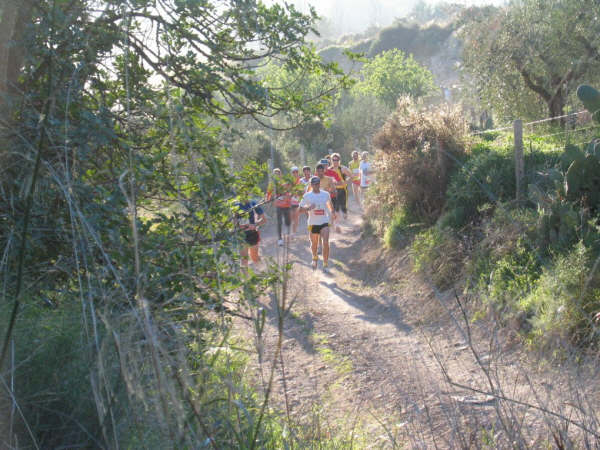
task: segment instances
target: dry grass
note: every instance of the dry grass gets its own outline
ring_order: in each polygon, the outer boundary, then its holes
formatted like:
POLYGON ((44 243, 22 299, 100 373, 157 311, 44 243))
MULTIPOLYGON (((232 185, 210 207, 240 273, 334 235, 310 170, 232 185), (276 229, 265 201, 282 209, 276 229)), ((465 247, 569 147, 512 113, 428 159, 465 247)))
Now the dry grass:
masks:
POLYGON ((440 214, 445 202, 445 196, 449 173, 456 158, 466 151, 466 142, 467 124, 460 109, 446 105, 437 106, 427 110, 420 110, 407 99, 400 99, 396 110, 375 137, 374 145, 377 150, 376 161, 378 182, 374 188, 378 191, 370 198, 378 200, 368 202, 368 213, 380 217, 390 215, 398 208, 405 208, 415 219, 432 223, 440 214))

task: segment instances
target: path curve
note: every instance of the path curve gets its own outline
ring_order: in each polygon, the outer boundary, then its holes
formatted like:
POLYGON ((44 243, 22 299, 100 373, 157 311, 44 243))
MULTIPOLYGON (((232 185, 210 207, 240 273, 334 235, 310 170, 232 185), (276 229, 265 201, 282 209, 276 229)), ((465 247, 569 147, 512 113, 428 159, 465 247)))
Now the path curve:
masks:
MULTIPOLYGON (((286 260, 293 264, 286 301, 294 303, 285 321, 282 355, 283 367, 279 362, 273 398, 277 407, 302 423, 315 419, 315 406, 327 421, 350 431, 360 422, 376 447, 408 446, 412 448, 464 448, 484 438, 498 446, 511 446, 505 435, 515 432, 513 438, 531 444, 548 437, 546 416, 531 408, 516 408, 512 402, 499 402, 490 392, 524 402, 538 402, 549 408, 564 397, 568 382, 553 381, 552 392, 545 388, 548 375, 537 371, 532 382, 531 366, 522 363, 523 355, 509 338, 493 333, 488 341, 489 330, 472 329, 476 343, 468 343, 458 304, 447 296, 438 293, 412 271, 408 257, 391 259, 384 254, 376 238, 363 235, 360 211, 352 204, 350 217, 331 238, 331 274, 310 268, 311 257, 305 225, 301 221, 300 232, 290 238, 285 249, 277 246, 272 222, 261 244, 262 254, 282 263, 286 260), (514 423, 521 420, 518 433, 514 423), (503 429, 509 429, 511 433, 499 433, 503 429)), ((273 295, 263 302, 269 317, 264 333, 266 362, 277 340, 277 302, 273 295)), ((264 375, 266 364, 260 367, 264 375)))

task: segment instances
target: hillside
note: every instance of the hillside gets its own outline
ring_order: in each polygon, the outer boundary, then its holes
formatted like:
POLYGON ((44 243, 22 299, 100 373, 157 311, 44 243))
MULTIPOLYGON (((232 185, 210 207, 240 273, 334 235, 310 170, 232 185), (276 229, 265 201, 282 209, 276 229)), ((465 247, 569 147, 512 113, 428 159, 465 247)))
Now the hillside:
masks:
POLYGON ((320 55, 328 62, 335 61, 346 71, 357 70, 357 63, 349 60, 343 53, 348 50, 357 53, 361 53, 370 58, 374 57, 384 51, 396 48, 414 56, 416 60, 431 70, 438 85, 451 87, 459 82, 459 75, 457 69, 459 63, 462 46, 457 34, 458 26, 458 18, 454 17, 445 23, 439 23, 433 22, 423 25, 403 20, 385 28, 379 29, 374 36, 354 42, 348 43, 349 39, 344 39, 342 43, 325 47, 320 51, 320 55))

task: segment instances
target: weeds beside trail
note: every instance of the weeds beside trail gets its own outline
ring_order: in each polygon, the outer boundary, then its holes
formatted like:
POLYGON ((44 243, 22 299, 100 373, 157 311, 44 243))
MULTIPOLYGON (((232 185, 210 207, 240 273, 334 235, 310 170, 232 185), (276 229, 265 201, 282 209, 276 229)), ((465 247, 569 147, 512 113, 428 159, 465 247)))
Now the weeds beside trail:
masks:
MULTIPOLYGON (((292 241, 288 251, 293 265, 288 290, 293 306, 286 318, 280 361, 274 385, 274 399, 280 410, 289 412, 289 421, 305 431, 300 446, 316 446, 319 438, 344 436, 341 440, 333 439, 343 448, 480 448, 595 447, 598 443, 598 424, 593 405, 597 404, 597 377, 592 364, 555 368, 544 362, 543 355, 524 352, 515 336, 493 321, 474 320, 473 300, 455 296, 452 291, 439 292, 413 271, 405 252, 382 255, 379 240, 361 234, 361 222, 354 216, 350 224, 332 238, 333 271, 330 277, 307 267, 310 259, 304 232, 292 241)), ((263 335, 264 361, 276 354, 278 330, 276 302, 263 303, 268 314, 263 335)), ((270 249, 273 238, 266 237, 265 248, 270 249)))

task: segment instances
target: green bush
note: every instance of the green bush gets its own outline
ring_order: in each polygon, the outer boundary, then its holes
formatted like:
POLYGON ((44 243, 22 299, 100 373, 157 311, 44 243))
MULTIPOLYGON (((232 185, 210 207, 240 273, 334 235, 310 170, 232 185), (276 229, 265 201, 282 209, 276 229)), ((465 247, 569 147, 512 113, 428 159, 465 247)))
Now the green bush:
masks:
MULTIPOLYGON (((40 448, 71 447, 74 442, 89 449, 103 447, 105 438, 109 443, 113 437, 125 448, 168 448, 173 441, 168 429, 192 414, 190 408, 171 387, 171 380, 156 385, 152 376, 154 370, 149 361, 150 346, 147 338, 138 327, 133 315, 123 314, 109 318, 106 310, 101 315, 111 323, 111 332, 107 333, 102 321, 93 324, 85 320, 84 309, 76 296, 65 295, 60 298, 53 296, 54 306, 29 303, 24 306, 15 335, 15 357, 19 362, 14 371, 15 393, 27 422, 33 426, 36 442, 40 448), (168 413, 164 413, 161 404, 163 399, 169 399, 168 413), (110 405, 97 393, 110 392, 110 405)), ((218 336, 212 338, 190 339, 195 332, 190 329, 186 333, 188 341, 187 364, 181 358, 177 369, 190 383, 190 394, 202 408, 202 419, 220 448, 250 448, 262 400, 247 378, 247 355, 218 336), (203 347, 217 340, 222 343, 212 347, 203 347)), ((268 407, 257 435, 257 448, 283 448, 283 417, 268 407)), ((162 342, 165 349, 170 345, 174 354, 183 350, 175 345, 178 341, 173 335, 172 342, 162 342)), ((1 308, 0 314, 7 319, 6 308, 1 308)), ((164 373, 172 378, 169 368, 165 365, 164 373)), ((5 324, 4 319, 0 324, 1 330, 5 324)))
MULTIPOLYGON (((516 186, 513 149, 512 145, 503 144, 493 145, 486 143, 480 143, 472 148, 471 153, 457 170, 451 175, 446 195, 447 200, 444 214, 440 220, 442 226, 460 228, 471 222, 476 222, 480 220, 479 209, 483 204, 509 201, 516 198, 516 186)), ((525 176, 524 185, 535 184, 542 189, 549 189, 553 187, 551 178, 546 175, 548 171, 558 164, 562 150, 556 148, 551 151, 530 151, 525 154, 525 176)))
POLYGON ((452 230, 447 228, 432 227, 427 230, 417 235, 412 244, 411 251, 413 258, 414 270, 429 275, 434 285, 440 289, 447 289, 461 277, 465 255, 464 246, 452 230))
POLYGON ((506 312, 507 308, 516 313, 521 310, 520 300, 534 289, 539 278, 541 269, 540 262, 536 257, 536 252, 522 236, 514 244, 512 250, 490 264, 491 268, 489 273, 480 275, 480 286, 486 286, 482 290, 484 300, 496 311, 502 311, 506 312))
MULTIPOLYGON (((483 131, 479 136, 482 140, 487 141, 489 142, 494 141, 500 136, 500 132, 494 131, 483 131)), ((486 128, 487 126, 487 121, 486 123, 486 128)))
POLYGON ((530 332, 531 341, 539 345, 546 345, 566 340, 572 343, 589 344, 595 331, 591 318, 600 308, 600 275, 591 272, 593 257, 598 251, 598 236, 593 223, 588 223, 583 232, 580 227, 568 234, 570 240, 548 247, 542 232, 548 225, 548 214, 542 210, 520 209, 509 209, 505 203, 496 206, 493 214, 483 220, 479 228, 481 235, 466 265, 466 272, 472 289, 477 292, 489 311, 494 313, 504 325, 516 324, 522 331, 530 332), (572 242, 572 236, 584 236, 586 240, 572 242))
POLYGON ((447 199, 446 208, 442 225, 459 228, 474 220, 478 217, 478 208, 485 203, 492 203, 514 198, 515 192, 514 162, 509 151, 498 151, 488 150, 475 153, 462 164, 451 176, 446 195, 447 199))
POLYGON ((409 239, 420 226, 420 224, 416 224, 414 219, 409 214, 406 209, 402 208, 394 214, 394 215, 391 221, 387 226, 384 235, 384 244, 389 249, 398 249, 407 245, 409 239))
POLYGON ((508 204, 498 204, 494 207, 480 208, 484 218, 474 234, 479 238, 474 244, 465 269, 468 289, 476 293, 487 310, 495 315, 504 324, 513 323, 513 319, 522 318, 515 326, 519 328, 526 324, 521 320, 530 313, 520 307, 520 300, 531 291, 540 275, 543 261, 536 246, 536 236, 538 213, 530 209, 510 209, 508 204))
MULTIPOLYGON (((22 411, 28 422, 36 425, 34 429, 37 443, 41 448, 54 448, 66 442, 81 442, 93 447, 98 445, 98 441, 90 440, 91 435, 98 438, 102 434, 90 379, 90 366, 94 364, 93 357, 93 340, 86 340, 84 336, 81 304, 75 301, 65 301, 58 305, 50 306, 36 303, 31 300, 24 305, 14 335, 14 346, 15 358, 19 363, 14 371, 15 393, 22 411)), ((114 391, 115 401, 121 396, 118 389, 114 391)), ((0 312, 4 318, 9 317, 4 308, 0 312)), ((3 320, 0 328, 5 329, 3 320)))
POLYGON ((600 276, 597 270, 592 272, 592 252, 580 241, 569 253, 558 257, 553 265, 544 269, 535 289, 523 299, 522 306, 534 312, 531 321, 533 327, 532 336, 539 342, 543 344, 550 344, 562 341, 566 339, 576 344, 590 344, 595 338, 595 326, 592 320, 592 315, 600 309, 600 276))

